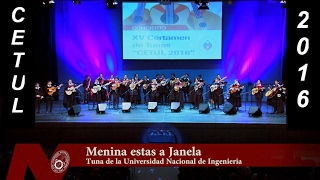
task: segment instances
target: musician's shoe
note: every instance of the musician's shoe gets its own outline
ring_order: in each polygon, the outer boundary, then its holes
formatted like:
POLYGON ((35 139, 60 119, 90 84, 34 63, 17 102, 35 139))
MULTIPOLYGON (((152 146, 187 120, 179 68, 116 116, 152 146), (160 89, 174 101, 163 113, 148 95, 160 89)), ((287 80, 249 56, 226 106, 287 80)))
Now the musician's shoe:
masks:
POLYGON ((277 111, 273 111, 272 114, 277 114, 277 111))
POLYGON ((41 114, 41 112, 39 111, 36 113, 41 114))

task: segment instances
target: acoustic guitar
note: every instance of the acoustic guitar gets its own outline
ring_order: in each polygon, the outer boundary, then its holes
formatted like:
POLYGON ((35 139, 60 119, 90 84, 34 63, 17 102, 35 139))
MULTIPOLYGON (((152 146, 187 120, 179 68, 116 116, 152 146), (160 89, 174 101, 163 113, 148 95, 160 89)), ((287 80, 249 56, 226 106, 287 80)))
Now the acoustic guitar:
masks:
POLYGON ((143 89, 146 90, 148 89, 149 84, 143 84, 143 89))
POLYGON ((68 95, 73 95, 71 94, 77 90, 77 89, 83 85, 84 84, 79 84, 78 86, 74 87, 69 90, 65 90, 65 93, 68 95))
POLYGON ((137 7, 131 15, 123 21, 123 24, 126 25, 150 25, 152 21, 152 18, 150 16, 150 12, 149 10, 144 7, 146 7, 146 3, 138 3, 137 7))
POLYGON ((187 21, 189 25, 190 26, 195 30, 209 30, 207 29, 214 30, 221 30, 222 28, 222 18, 216 14, 211 12, 208 10, 198 10, 198 6, 196 3, 192 2, 191 5, 193 9, 194 10, 190 12, 190 15, 187 21))
POLYGON ((283 87, 283 85, 278 86, 280 87, 275 87, 266 92, 265 96, 269 99, 274 97, 278 92, 279 88, 283 87))
POLYGON ((176 4, 172 2, 171 3, 167 5, 163 5, 159 4, 154 6, 150 9, 150 15, 152 19, 152 25, 184 25, 188 27, 189 30, 187 20, 190 14, 190 11, 188 7, 184 5, 180 4, 176 4))
POLYGON ((141 80, 136 83, 132 83, 129 85, 130 89, 130 90, 134 90, 138 84, 141 84, 139 83, 143 82, 143 80, 141 80))
POLYGON ((260 88, 253 88, 252 91, 252 95, 254 95, 258 93, 260 89, 263 90, 264 88, 263 86, 262 88, 258 89, 260 88))
MULTIPOLYGON (((210 86, 210 91, 213 92, 217 90, 218 90, 219 87, 219 85, 214 84, 210 86)), ((226 76, 221 79, 219 80, 222 81, 228 77, 226 76)), ((224 86, 222 85, 221 85, 220 86, 224 86)))
POLYGON ((242 86, 238 88, 236 85, 234 87, 233 85, 231 89, 230 90, 230 94, 236 93, 238 90, 239 89, 240 89, 240 90, 244 88, 244 86, 242 86))
POLYGON ((93 88, 91 90, 92 93, 96 93, 102 89, 103 88, 109 85, 110 84, 112 83, 110 82, 108 83, 103 85, 93 86, 93 88))
POLYGON ((63 85, 63 84, 58 85, 60 86, 55 86, 47 87, 48 91, 47 95, 48 94, 50 96, 51 96, 58 90, 56 89, 60 89, 63 85))

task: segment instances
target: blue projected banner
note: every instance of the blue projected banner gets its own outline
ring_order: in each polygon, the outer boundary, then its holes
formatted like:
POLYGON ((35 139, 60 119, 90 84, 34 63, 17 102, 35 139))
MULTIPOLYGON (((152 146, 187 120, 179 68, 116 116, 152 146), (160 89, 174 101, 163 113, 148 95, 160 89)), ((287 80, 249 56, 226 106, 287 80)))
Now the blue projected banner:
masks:
POLYGON ((197 4, 193 2, 173 2, 168 5, 163 5, 153 2, 141 3, 123 2, 122 6, 123 28, 123 59, 138 60, 163 59, 221 59, 222 43, 222 1, 218 2, 210 2, 208 5, 209 9, 205 10, 199 10, 197 4))

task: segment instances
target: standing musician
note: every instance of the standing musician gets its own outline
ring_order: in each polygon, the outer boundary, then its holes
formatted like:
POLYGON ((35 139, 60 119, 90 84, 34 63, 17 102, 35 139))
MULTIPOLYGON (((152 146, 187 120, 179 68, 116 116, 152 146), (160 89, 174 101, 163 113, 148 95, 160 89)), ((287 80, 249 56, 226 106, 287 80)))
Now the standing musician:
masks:
POLYGON ((158 102, 161 104, 166 105, 164 104, 168 104, 168 99, 167 97, 169 93, 168 80, 166 79, 164 74, 162 74, 160 79, 161 87, 160 85, 158 89, 159 91, 159 98, 158 102))
POLYGON ((40 112, 41 106, 41 101, 44 97, 44 94, 41 88, 40 87, 39 83, 35 83, 35 109, 37 109, 37 113, 40 114, 41 114, 41 110, 40 112))
POLYGON ((190 85, 192 82, 189 78, 189 74, 186 73, 186 74, 181 77, 180 80, 183 84, 182 91, 184 99, 184 102, 187 102, 187 94, 189 93, 190 85))
POLYGON ((150 102, 158 102, 159 92, 159 90, 158 90, 161 85, 162 84, 158 83, 157 79, 153 79, 151 85, 150 83, 150 87, 151 93, 150 91, 149 96, 150 102))
POLYGON ((122 98, 124 102, 128 102, 130 101, 129 90, 129 85, 131 80, 126 76, 128 75, 124 75, 123 80, 122 78, 120 88, 121 98, 122 98))
POLYGON ((58 92, 55 90, 59 90, 61 88, 62 84, 61 83, 58 87, 52 86, 52 81, 47 81, 47 84, 45 88, 43 89, 45 89, 45 93, 46 107, 46 111, 47 113, 50 112, 51 114, 52 110, 53 103, 54 99, 54 95, 58 92), (49 109, 51 110, 48 111, 48 109, 49 109))
POLYGON ((213 109, 217 109, 218 108, 219 110, 219 106, 223 104, 222 89, 224 85, 220 80, 222 80, 217 77, 216 77, 214 81, 212 83, 210 87, 210 91, 209 96, 210 96, 211 104, 213 105, 213 109))
POLYGON ((242 89, 245 87, 241 86, 241 85, 237 79, 235 79, 233 84, 231 85, 229 89, 230 97, 230 103, 237 109, 235 110, 239 110, 239 106, 240 107, 242 106, 241 99, 241 95, 242 89))
MULTIPOLYGON (((103 88, 99 91, 100 95, 101 101, 104 102, 107 100, 106 97, 107 92, 106 88, 103 88)), ((104 78, 102 73, 100 73, 98 78, 97 78, 99 82, 100 85, 105 85, 103 84, 107 83, 106 79, 104 78)))
MULTIPOLYGON (((98 79, 97 80, 96 78, 94 83, 90 85, 90 87, 92 91, 92 97, 93 109, 95 109, 96 104, 97 106, 100 102, 101 104, 101 97, 100 90, 101 92, 101 87, 100 83, 98 79)), ((98 106, 96 107, 97 109, 98 107, 98 106)))
POLYGON ((269 91, 272 91, 276 94, 272 97, 273 107, 273 113, 284 113, 284 105, 283 96, 285 91, 284 90, 283 85, 280 85, 279 81, 277 80, 275 80, 275 84, 271 87, 273 88, 268 87, 269 91))
POLYGON ((137 104, 139 90, 140 90, 138 85, 139 81, 138 83, 135 78, 132 78, 129 87, 130 85, 130 101, 133 105, 133 108, 135 108, 137 104))
POLYGON ((199 108, 199 104, 203 102, 203 96, 202 98, 203 92, 203 88, 205 85, 206 84, 204 80, 203 80, 201 75, 197 75, 199 76, 196 78, 195 77, 194 84, 190 87, 193 87, 192 94, 191 92, 189 98, 191 103, 193 104, 194 108, 191 109, 197 109, 199 108))
POLYGON ((90 88, 92 84, 90 75, 86 75, 85 78, 84 82, 83 80, 84 97, 84 104, 87 104, 89 102, 90 98, 90 88))
POLYGON ((261 110, 262 104, 263 92, 265 91, 265 87, 262 85, 262 81, 261 80, 257 80, 257 83, 253 86, 252 93, 255 97, 256 102, 256 106, 258 106, 261 110))
POLYGON ((110 78, 109 81, 112 82, 111 85, 110 89, 111 87, 110 95, 112 99, 113 104, 113 108, 116 109, 118 108, 119 101, 120 91, 120 85, 121 83, 118 77, 116 77, 115 76, 114 81, 110 81, 110 78))
POLYGON ((74 83, 73 83, 71 79, 69 79, 67 83, 67 86, 65 87, 63 104, 65 108, 70 108, 74 105, 78 103, 76 103, 75 92, 73 92, 69 95, 65 92, 70 91, 74 91, 76 87, 74 83))
MULTIPOLYGON (((138 94, 137 99, 137 103, 140 104, 141 104, 141 87, 140 89, 141 84, 140 83, 136 85, 139 86, 137 88, 138 94)), ((141 81, 140 80, 138 74, 134 74, 134 76, 135 82, 141 81)))
POLYGON ((184 102, 182 89, 183 85, 183 83, 179 81, 181 80, 178 78, 176 78, 175 83, 171 85, 173 86, 171 92, 169 93, 171 93, 169 97, 170 102, 180 102, 181 109, 182 108, 184 108, 184 102))
POLYGON ((144 104, 148 105, 147 104, 147 93, 150 93, 151 87, 150 89, 150 84, 151 82, 148 78, 148 76, 144 76, 142 83, 141 82, 143 89, 143 93, 144 97, 143 95, 144 104))

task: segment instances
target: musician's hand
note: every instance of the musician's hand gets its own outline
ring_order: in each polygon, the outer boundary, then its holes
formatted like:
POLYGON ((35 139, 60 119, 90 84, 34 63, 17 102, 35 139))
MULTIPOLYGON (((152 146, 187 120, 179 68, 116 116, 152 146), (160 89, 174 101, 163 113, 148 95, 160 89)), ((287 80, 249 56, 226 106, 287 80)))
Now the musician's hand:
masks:
POLYGON ((49 89, 49 93, 50 92, 53 90, 49 89))
POLYGON ((40 95, 36 95, 36 97, 40 97, 40 95))

